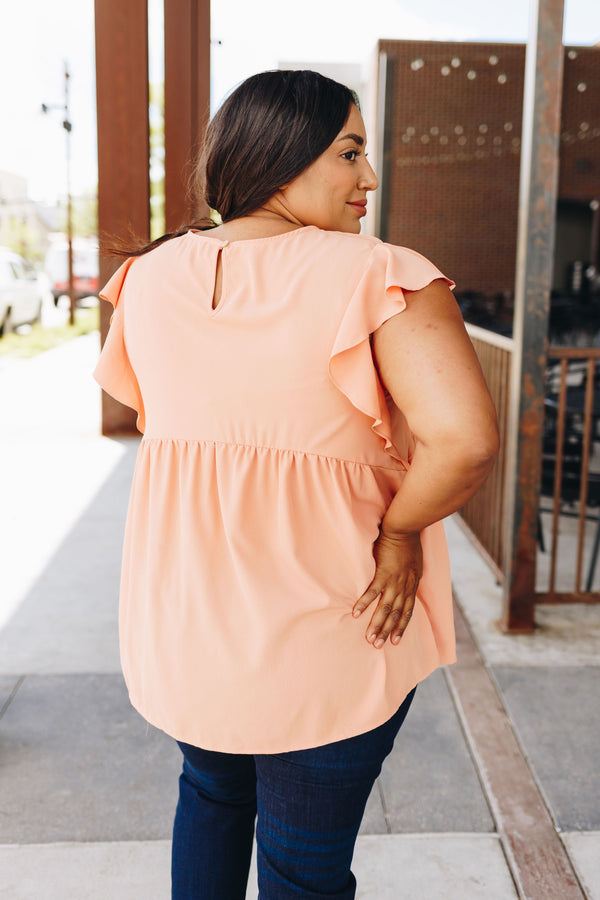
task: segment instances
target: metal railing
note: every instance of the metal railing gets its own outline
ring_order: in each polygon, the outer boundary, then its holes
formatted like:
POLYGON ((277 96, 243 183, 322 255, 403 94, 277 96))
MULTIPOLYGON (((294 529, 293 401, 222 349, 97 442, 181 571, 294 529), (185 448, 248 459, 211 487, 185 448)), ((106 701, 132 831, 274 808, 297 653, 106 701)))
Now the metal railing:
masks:
POLYGON ((536 587, 536 602, 550 603, 577 602, 598 602, 600 598, 600 581, 595 576, 600 537, 600 349, 552 347, 548 352, 547 389, 545 403, 545 423, 542 457, 542 477, 539 522, 541 552, 538 556, 536 587), (543 528, 550 524, 550 543, 546 551, 543 528))
MULTIPOLYGON (((535 603, 600 602, 600 565, 596 562, 600 553, 600 349, 551 347, 547 356, 545 420, 542 454, 540 507, 537 514, 539 539, 536 567, 535 603)), ((459 513, 470 537, 495 574, 499 582, 503 582, 505 562, 504 531, 504 508, 506 453, 513 340, 476 326, 466 325, 476 351, 498 414, 500 433, 500 453, 491 474, 485 484, 459 513)))

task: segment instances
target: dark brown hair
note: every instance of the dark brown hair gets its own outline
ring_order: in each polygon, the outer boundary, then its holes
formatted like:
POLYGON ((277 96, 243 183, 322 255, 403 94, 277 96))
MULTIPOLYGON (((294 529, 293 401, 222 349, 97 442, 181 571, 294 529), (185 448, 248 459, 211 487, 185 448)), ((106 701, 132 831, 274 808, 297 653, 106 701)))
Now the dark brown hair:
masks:
MULTIPOLYGON (((299 175, 329 147, 347 120, 352 103, 359 107, 358 95, 347 87, 312 70, 275 70, 257 74, 246 79, 227 97, 208 125, 201 154, 195 166, 191 186, 193 198, 219 213, 223 223, 253 212, 259 208, 282 187, 299 175)), ((191 228, 202 230, 214 226, 214 222, 204 219, 185 226, 135 250, 115 250, 120 255, 140 255, 169 239, 183 234, 191 228)))

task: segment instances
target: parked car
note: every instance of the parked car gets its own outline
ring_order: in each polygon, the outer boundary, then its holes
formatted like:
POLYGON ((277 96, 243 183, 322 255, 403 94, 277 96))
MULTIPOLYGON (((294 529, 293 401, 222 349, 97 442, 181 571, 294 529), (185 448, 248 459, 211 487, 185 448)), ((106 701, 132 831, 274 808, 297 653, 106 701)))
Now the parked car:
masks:
MULTIPOLYGON (((97 295, 99 287, 98 243, 94 240, 87 238, 73 238, 73 270, 75 299, 80 300, 86 297, 97 295)), ((51 289, 56 305, 60 296, 67 294, 69 289, 68 278, 68 244, 65 238, 53 242, 47 252, 44 267, 51 280, 51 289)))
POLYGON ((47 289, 35 269, 20 256, 8 248, 0 246, 0 337, 6 333, 23 324, 35 323, 40 320, 44 295, 47 289))

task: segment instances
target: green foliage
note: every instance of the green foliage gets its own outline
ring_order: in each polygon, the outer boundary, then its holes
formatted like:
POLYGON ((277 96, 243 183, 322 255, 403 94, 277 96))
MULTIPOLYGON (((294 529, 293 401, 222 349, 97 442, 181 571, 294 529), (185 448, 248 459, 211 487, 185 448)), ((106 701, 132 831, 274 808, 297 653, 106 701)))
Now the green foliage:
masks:
POLYGON ((164 83, 152 83, 149 87, 150 156, 150 235, 152 240, 162 235, 165 231, 165 178, 164 161, 165 157, 164 140, 164 83))
POLYGON ((11 332, 0 338, 0 356, 9 356, 17 358, 29 358, 65 342, 73 338, 99 329, 99 306, 87 309, 75 309, 75 323, 72 327, 67 323, 63 325, 47 328, 38 323, 32 326, 30 330, 21 334, 11 332))
MULTIPOLYGON (((96 237, 98 230, 98 210, 97 195, 95 191, 92 195, 72 198, 72 215, 73 235, 81 237, 96 237)), ((67 226, 67 214, 66 209, 61 210, 60 223, 61 230, 66 234, 67 226)))
POLYGON ((44 257, 44 253, 39 241, 39 235, 29 223, 17 220, 12 225, 9 231, 3 235, 1 243, 31 262, 37 263, 42 261, 44 257))

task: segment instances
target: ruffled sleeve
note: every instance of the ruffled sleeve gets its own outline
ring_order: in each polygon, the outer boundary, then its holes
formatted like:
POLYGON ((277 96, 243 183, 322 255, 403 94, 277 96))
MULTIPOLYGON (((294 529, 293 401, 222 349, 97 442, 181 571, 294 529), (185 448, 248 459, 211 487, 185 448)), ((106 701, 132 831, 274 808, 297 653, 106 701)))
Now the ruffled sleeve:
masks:
POLYGON ((413 250, 379 242, 372 249, 367 267, 349 301, 341 321, 329 360, 329 371, 331 379, 356 408, 372 419, 371 429, 383 439, 386 452, 397 461, 407 465, 410 442, 410 437, 400 425, 402 417, 395 424, 393 435, 388 404, 372 357, 370 335, 386 321, 404 310, 406 306, 404 291, 413 291, 421 289, 436 279, 441 278, 453 289, 456 285, 424 257, 413 250))
POLYGON ((93 374, 95 379, 107 393, 123 404, 135 409, 138 414, 137 423, 138 430, 143 432, 145 428, 145 415, 143 402, 138 382, 130 362, 125 342, 123 292, 126 275, 135 258, 129 258, 114 274, 100 293, 100 297, 112 304, 114 309, 110 322, 110 327, 97 364, 93 374))

